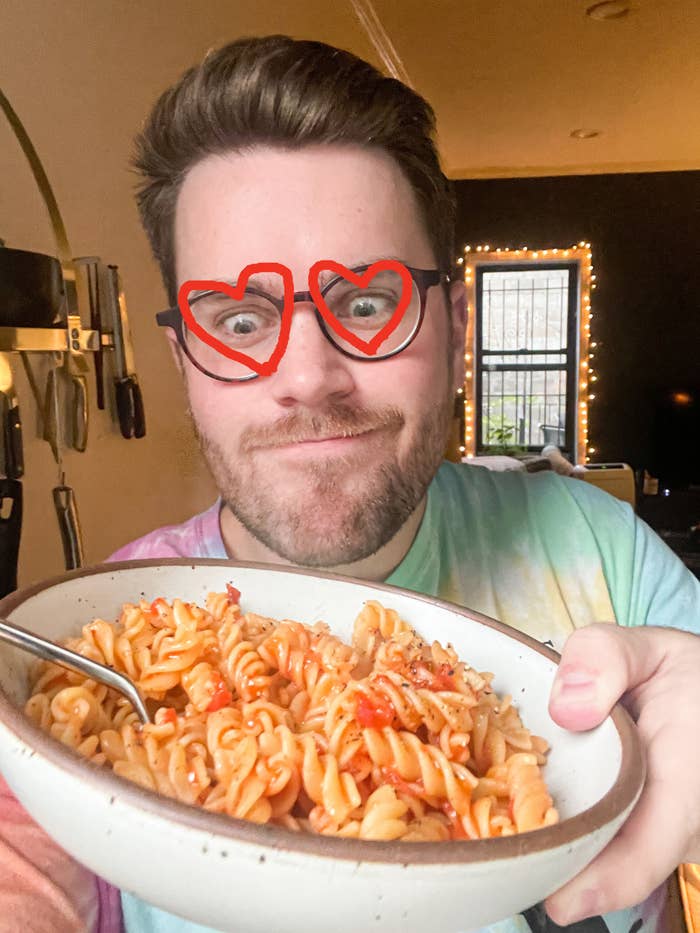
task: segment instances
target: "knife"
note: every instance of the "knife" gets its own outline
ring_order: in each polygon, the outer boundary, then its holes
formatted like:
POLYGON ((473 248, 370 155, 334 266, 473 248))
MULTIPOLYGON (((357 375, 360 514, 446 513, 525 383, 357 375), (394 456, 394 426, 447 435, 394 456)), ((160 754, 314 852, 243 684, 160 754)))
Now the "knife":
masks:
POLYGON ((65 483, 65 473, 63 467, 60 413, 61 409, 60 403, 59 368, 63 368, 61 353, 56 353, 53 366, 48 372, 43 412, 44 430, 44 438, 50 445, 58 470, 58 482, 53 491, 54 506, 58 522, 63 549, 66 569, 71 570, 81 567, 83 563, 83 552, 81 528, 73 489, 65 483))
POLYGON ((79 315, 67 313, 68 347, 64 360, 64 371, 72 386, 72 395, 70 399, 71 413, 71 435, 70 442, 72 447, 79 452, 85 452, 87 446, 88 432, 88 397, 87 380, 88 364, 80 348, 81 319, 79 315))
POLYGON ((0 405, 2 409, 2 431, 3 437, 4 471, 6 478, 16 480, 22 477, 24 472, 22 433, 19 405, 15 390, 12 371, 7 354, 0 352, 0 405))
POLYGON ((108 265, 109 304, 114 338, 115 382, 117 409, 122 436, 128 439, 132 437, 141 438, 146 434, 145 415, 141 390, 136 373, 131 335, 124 296, 117 265, 108 265))
POLYGON ((102 297, 100 287, 100 270, 104 268, 99 257, 77 257, 75 261, 76 265, 85 267, 87 274, 90 311, 90 325, 92 330, 98 333, 98 349, 94 351, 94 359, 96 386, 96 403, 99 410, 105 410, 104 377, 104 370, 102 340, 103 327, 102 322, 102 297))
POLYGON ((0 596, 4 596, 17 588, 17 574, 22 522, 22 484, 18 479, 24 473, 21 428, 18 404, 14 389, 11 367, 7 355, 2 353, 0 357, 0 386, 2 413, 2 430, 0 434, 0 450, 5 475, 0 480, 0 596))
POLYGON ((22 483, 14 479, 0 478, 0 597, 3 597, 17 588, 17 574, 22 522, 22 483))

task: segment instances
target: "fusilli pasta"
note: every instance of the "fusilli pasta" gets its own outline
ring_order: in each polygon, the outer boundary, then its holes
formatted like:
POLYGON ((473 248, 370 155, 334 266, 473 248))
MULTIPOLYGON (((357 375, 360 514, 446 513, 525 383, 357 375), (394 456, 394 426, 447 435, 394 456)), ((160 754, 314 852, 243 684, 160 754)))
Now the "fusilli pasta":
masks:
POLYGON ((177 599, 125 604, 117 622, 94 619, 67 646, 132 677, 153 713, 154 723, 142 726, 128 701, 112 690, 55 665, 42 664, 25 711, 44 730, 85 757, 146 788, 211 811, 294 830, 371 840, 436 841, 509 835, 555 823, 558 817, 541 772, 548 744, 525 729, 509 696, 498 697, 489 686, 493 675, 475 671, 457 657, 453 647, 424 642, 396 612, 370 600, 356 618, 352 646, 344 644, 326 625, 273 620, 241 609, 239 591, 230 585, 224 593, 210 593, 203 607, 177 599))

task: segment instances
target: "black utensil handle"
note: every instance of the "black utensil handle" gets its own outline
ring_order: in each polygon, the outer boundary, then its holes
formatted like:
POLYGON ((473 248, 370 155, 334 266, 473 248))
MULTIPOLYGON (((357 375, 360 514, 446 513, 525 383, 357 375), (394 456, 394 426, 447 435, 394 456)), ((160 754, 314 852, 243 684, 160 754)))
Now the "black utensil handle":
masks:
POLYGON ((83 552, 81 534, 74 493, 71 487, 61 485, 53 488, 53 498, 59 525, 64 554, 65 565, 67 570, 77 569, 83 565, 83 552))
POLYGON ((117 410, 121 433, 125 439, 130 439, 134 434, 135 420, 134 399, 132 382, 130 377, 123 377, 125 378, 115 380, 117 410))
POLYGON ((141 438, 145 436, 146 432, 146 427, 145 412, 141 388, 135 375, 131 377, 132 387, 134 422, 134 437, 141 438))
POLYGON ((0 502, 2 506, 0 510, 0 597, 3 597, 17 588, 17 571, 21 534, 23 505, 22 494, 22 484, 14 479, 0 478, 0 502))
POLYGON ((15 406, 7 411, 5 423, 5 439, 6 473, 10 479, 20 479, 24 474, 23 443, 19 406, 15 406))
POLYGON ((102 353, 104 352, 100 349, 93 353, 94 358, 96 389, 96 402, 98 410, 105 410, 104 376, 104 367, 102 353))

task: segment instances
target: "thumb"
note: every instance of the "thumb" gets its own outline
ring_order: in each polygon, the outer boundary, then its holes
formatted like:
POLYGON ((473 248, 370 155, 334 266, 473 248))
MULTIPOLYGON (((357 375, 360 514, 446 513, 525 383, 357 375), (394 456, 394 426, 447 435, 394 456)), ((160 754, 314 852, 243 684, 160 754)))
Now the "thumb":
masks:
POLYGON ((566 642, 550 695, 549 712, 554 721, 561 726, 573 731, 584 731, 599 725, 623 695, 644 684, 658 668, 664 655, 653 630, 623 629, 613 624, 597 623, 575 631, 566 642))

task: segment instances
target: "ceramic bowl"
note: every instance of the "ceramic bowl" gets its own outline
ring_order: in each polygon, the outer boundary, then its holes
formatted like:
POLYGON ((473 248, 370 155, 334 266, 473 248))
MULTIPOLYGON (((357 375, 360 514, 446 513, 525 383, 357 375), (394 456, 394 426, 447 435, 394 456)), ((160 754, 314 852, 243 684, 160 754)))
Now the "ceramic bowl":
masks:
POLYGON ((8 596, 0 604, 0 615, 57 641, 75 634, 93 617, 115 618, 123 602, 160 596, 198 601, 231 582, 242 592, 241 606, 277 618, 327 622, 333 631, 348 641, 354 620, 364 601, 374 598, 397 611, 426 638, 453 643, 460 657, 477 669, 495 672, 494 689, 512 694, 526 726, 552 744, 544 773, 562 820, 557 825, 507 838, 437 843, 368 842, 299 834, 206 812, 151 793, 81 759, 34 727, 21 711, 27 696, 27 670, 33 659, 14 648, 0 650, 0 770, 28 811, 68 852, 107 880, 170 912, 217 930, 245 933, 355 933, 375 930, 384 933, 465 933, 520 912, 542 900, 580 871, 614 836, 635 803, 644 781, 643 759, 633 723, 620 707, 600 727, 583 734, 568 733, 551 722, 546 706, 559 655, 529 638, 477 613, 407 591, 326 574, 256 565, 203 561, 130 561, 77 571, 8 596))

